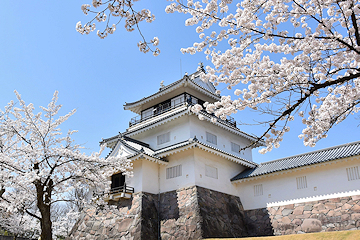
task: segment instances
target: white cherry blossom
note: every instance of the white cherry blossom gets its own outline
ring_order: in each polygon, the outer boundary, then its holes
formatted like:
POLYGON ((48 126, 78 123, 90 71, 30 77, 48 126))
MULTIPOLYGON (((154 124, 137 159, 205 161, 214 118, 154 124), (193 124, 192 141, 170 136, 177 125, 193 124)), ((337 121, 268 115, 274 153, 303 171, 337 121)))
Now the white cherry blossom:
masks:
MULTIPOLYGON (((57 105, 57 91, 47 107, 40 107, 42 111, 35 114, 33 104, 25 104, 20 95, 16 92, 18 107, 14 102, 10 102, 0 113, 0 210, 0 214, 7 216, 7 224, 12 232, 16 232, 20 226, 26 231, 25 226, 40 230, 41 239, 52 240, 52 235, 51 207, 58 202, 69 200, 67 193, 76 188, 80 188, 87 184, 92 190, 95 198, 82 199, 84 206, 103 204, 102 196, 110 188, 108 177, 117 172, 122 172, 131 175, 131 162, 119 156, 115 157, 102 158, 101 154, 105 147, 102 145, 99 152, 88 155, 81 152, 82 147, 74 142, 72 135, 77 131, 69 131, 62 135, 59 126, 75 113, 75 109, 64 116, 56 117, 62 105, 57 105), (31 222, 30 217, 35 224, 20 224, 21 219, 31 222)), ((0 222, 2 226, 6 223, 0 222)))
MULTIPOLYGON (((182 13, 190 16, 185 22, 185 26, 195 26, 195 30, 199 35, 199 41, 186 48, 181 48, 180 52, 192 54, 203 52, 211 63, 206 68, 206 74, 201 75, 203 80, 211 82, 216 86, 224 83, 229 90, 234 91, 235 98, 221 98, 221 102, 204 106, 208 112, 222 119, 236 112, 248 108, 268 115, 268 119, 262 122, 268 127, 258 140, 264 140, 267 146, 260 151, 264 153, 278 147, 283 138, 283 134, 288 131, 288 122, 300 117, 305 127, 299 136, 307 146, 314 146, 318 140, 326 137, 331 127, 345 120, 348 115, 357 113, 360 96, 359 84, 360 70, 360 5, 358 1, 348 0, 339 1, 333 0, 303 0, 299 1, 289 0, 243 0, 238 2, 230 0, 170 0, 169 4, 165 9, 166 13, 182 13)), ((115 0, 107 2, 106 6, 98 1, 93 1, 93 6, 97 8, 94 14, 101 13, 108 10, 112 12, 117 11, 117 15, 110 15, 125 18, 125 26, 128 31, 136 30, 140 21, 152 22, 155 18, 148 10, 134 11, 134 0, 115 0), (106 8, 100 10, 100 6, 106 8)), ((147 42, 139 31, 144 40, 139 42, 139 50, 145 53, 151 51, 150 44, 156 45, 154 40, 147 42)), ((87 34, 91 31, 90 22, 84 26, 77 26, 78 32, 87 34)), ((87 5, 81 9, 87 14, 89 9, 87 5)))

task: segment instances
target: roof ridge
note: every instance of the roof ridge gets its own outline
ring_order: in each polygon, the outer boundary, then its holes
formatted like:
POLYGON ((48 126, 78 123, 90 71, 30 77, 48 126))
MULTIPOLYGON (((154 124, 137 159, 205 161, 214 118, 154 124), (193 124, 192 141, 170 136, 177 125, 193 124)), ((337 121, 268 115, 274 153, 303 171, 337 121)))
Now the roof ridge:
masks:
POLYGON ((180 147, 184 147, 191 144, 196 143, 197 143, 203 146, 219 152, 230 157, 232 157, 244 162, 249 165, 254 165, 255 167, 255 169, 258 165, 258 164, 254 162, 241 157, 218 148, 205 143, 199 140, 195 137, 194 138, 190 138, 187 140, 171 145, 155 151, 154 155, 157 155, 162 154, 180 147), (167 151, 166 148, 169 148, 167 151))
POLYGON ((299 154, 282 158, 269 161, 261 163, 260 164, 260 165, 264 165, 269 164, 275 162, 281 161, 287 159, 289 159, 297 157, 309 155, 314 153, 318 153, 333 149, 339 148, 344 146, 348 146, 358 144, 360 143, 360 141, 354 141, 356 142, 352 142, 338 145, 321 149, 312 151, 310 152, 299 154))
POLYGON ((150 146, 149 144, 143 142, 132 138, 124 135, 122 137, 125 139, 137 144, 142 145, 140 146, 146 147, 152 150, 153 150, 150 146))
MULTIPOLYGON (((124 107, 131 105, 136 104, 144 100, 154 96, 176 85, 182 81, 189 81, 198 87, 212 95, 217 97, 218 98, 222 97, 216 94, 216 93, 209 90, 202 86, 201 86, 194 81, 189 77, 198 73, 198 71, 193 73, 189 76, 190 75, 185 75, 180 79, 161 88, 156 92, 146 97, 144 97, 136 101, 132 102, 129 103, 125 102, 124 107)), ((217 89, 213 86, 215 90, 217 89)))
POLYGON ((158 151, 162 151, 162 150, 173 146, 182 144, 183 143, 189 142, 190 143, 189 139, 187 140, 186 140, 173 144, 159 149, 155 150, 155 154, 158 154, 158 151))

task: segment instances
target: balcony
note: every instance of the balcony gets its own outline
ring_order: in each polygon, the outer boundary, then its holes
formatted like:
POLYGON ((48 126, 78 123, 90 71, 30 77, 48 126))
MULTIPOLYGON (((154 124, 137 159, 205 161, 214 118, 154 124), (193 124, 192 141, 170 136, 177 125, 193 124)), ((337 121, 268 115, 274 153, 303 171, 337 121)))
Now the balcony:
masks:
POLYGON ((155 108, 152 114, 145 117, 143 117, 140 115, 137 116, 131 119, 129 123, 129 127, 133 126, 137 124, 147 120, 151 118, 162 114, 176 108, 177 107, 182 105, 186 102, 184 101, 182 101, 178 103, 173 105, 172 107, 171 102, 168 102, 155 108))
POLYGON ((126 184, 122 185, 124 186, 114 187, 116 188, 111 188, 107 198, 106 196, 105 200, 108 201, 112 200, 114 201, 118 200, 122 198, 125 199, 129 199, 131 198, 133 193, 134 193, 134 188, 132 187, 126 186, 126 184))
MULTIPOLYGON (((153 110, 151 114, 145 116, 139 115, 135 117, 132 118, 129 123, 129 127, 131 127, 142 122, 172 110, 187 103, 190 105, 198 104, 197 103, 202 105, 205 102, 192 96, 186 93, 180 96, 184 96, 182 97, 179 96, 175 102, 174 99, 166 101, 153 107, 153 110)), ((233 117, 228 116, 225 122, 231 125, 236 128, 236 122, 233 117)), ((218 119, 222 122, 224 120, 218 119)))
POLYGON ((139 115, 131 119, 129 123, 129 127, 131 127, 137 124, 169 111, 170 111, 176 108, 185 104, 185 103, 192 104, 197 104, 195 103, 203 104, 203 101, 202 101, 197 98, 190 95, 191 94, 184 93, 174 98, 170 99, 152 107, 153 108, 151 113, 148 113, 149 109, 142 112, 142 115, 139 115), (147 112, 146 114, 144 113, 147 112))

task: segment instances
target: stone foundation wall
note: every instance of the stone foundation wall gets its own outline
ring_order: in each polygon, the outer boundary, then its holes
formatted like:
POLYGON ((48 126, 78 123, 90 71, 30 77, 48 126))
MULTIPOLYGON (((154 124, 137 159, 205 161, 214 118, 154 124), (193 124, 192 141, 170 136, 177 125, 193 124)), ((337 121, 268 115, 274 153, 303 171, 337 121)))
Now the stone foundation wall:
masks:
POLYGON ((165 240, 172 239, 202 239, 202 231, 201 227, 202 223, 202 219, 199 211, 196 186, 192 187, 184 188, 174 191, 167 192, 160 194, 160 218, 161 226, 160 231, 161 239, 165 240))
POLYGON ((116 210, 110 211, 105 214, 91 210, 84 212, 74 228, 68 239, 119 239, 123 240, 130 239, 144 239, 148 240, 157 239, 159 234, 163 240, 174 239, 199 239, 213 237, 243 237, 248 235, 244 218, 244 211, 241 203, 239 197, 233 196, 196 186, 192 186, 160 194, 160 196, 147 193, 140 193, 134 194, 131 200, 124 200, 110 203, 117 206, 116 210))
POLYGON ((248 236, 246 224, 244 220, 244 213, 242 204, 239 197, 234 196, 222 193, 204 188, 200 187, 197 187, 198 204, 200 210, 200 214, 202 218, 202 238, 212 238, 217 237, 222 238, 243 237, 248 236))
POLYGON ((170 239, 196 239, 220 237, 243 237, 248 235, 243 215, 244 215, 243 207, 240 201, 239 197, 233 196, 204 188, 197 186, 185 188, 174 191, 163 193, 160 196, 161 239, 167 240, 170 239))
POLYGON ((360 195, 354 196, 328 199, 310 202, 298 203, 281 206, 270 207, 262 209, 251 210, 245 211, 248 225, 252 223, 254 227, 260 230, 258 235, 267 235, 260 229, 266 229, 265 233, 268 233, 268 220, 263 220, 267 218, 270 219, 274 234, 277 235, 282 235, 303 233, 316 232, 351 230, 360 229, 360 195))
POLYGON ((247 229, 248 237, 267 236, 273 236, 274 234, 273 228, 272 226, 270 217, 266 208, 262 208, 264 209, 260 209, 248 210, 244 211, 244 215, 247 229))
POLYGON ((98 212, 94 209, 88 210, 81 214, 79 220, 75 225, 70 235, 67 239, 82 240, 100 240, 107 239, 112 240, 143 239, 156 240, 158 233, 158 218, 156 205, 157 201, 157 195, 141 192, 133 195, 133 198, 128 200, 120 200, 122 201, 111 203, 117 206, 117 209, 106 213, 98 212))
POLYGON ((136 239, 157 240, 159 233, 162 240, 175 239, 183 240, 187 239, 222 238, 279 235, 326 231, 351 230, 360 229, 360 196, 336 198, 311 202, 299 203, 253 210, 244 210, 239 197, 233 196, 197 186, 193 186, 160 194, 160 196, 143 192, 134 194, 132 200, 122 200, 114 203, 118 209, 105 213, 89 210, 83 213, 68 239, 118 239, 123 240, 136 239))

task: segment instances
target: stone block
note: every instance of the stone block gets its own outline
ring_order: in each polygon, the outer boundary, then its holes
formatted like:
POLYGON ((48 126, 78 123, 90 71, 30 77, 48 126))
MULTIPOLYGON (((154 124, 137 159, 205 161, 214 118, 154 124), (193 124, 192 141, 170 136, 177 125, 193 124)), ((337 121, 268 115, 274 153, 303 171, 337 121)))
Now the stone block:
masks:
POLYGON ((325 205, 321 203, 314 205, 314 208, 318 210, 324 210, 325 209, 325 205))
POLYGON ((311 211, 313 209, 313 205, 307 204, 305 205, 303 210, 306 211, 311 211))
POLYGON ((322 214, 327 214, 329 211, 329 209, 322 209, 324 210, 319 210, 319 213, 322 214))
POLYGON ((282 218, 281 221, 283 224, 290 224, 291 222, 291 220, 286 216, 282 218))
POLYGON ((357 203, 356 205, 355 205, 350 209, 354 212, 360 213, 360 207, 357 203))
POLYGON ((296 215, 292 214, 288 215, 287 217, 292 220, 296 218, 296 215))
POLYGON ((359 220, 360 220, 360 213, 355 213, 351 214, 351 220, 356 220, 354 221, 359 220))
POLYGON ((341 214, 341 219, 342 221, 346 221, 350 219, 350 214, 343 214, 342 216, 341 214))
POLYGON ((322 225, 321 221, 320 221, 316 219, 304 219, 304 220, 301 226, 302 231, 306 233, 316 232, 320 232, 322 229, 322 225))
POLYGON ((132 224, 134 220, 135 219, 129 218, 127 218, 123 220, 119 223, 118 231, 121 232, 123 232, 128 230, 132 224))
POLYGON ((335 203, 339 203, 340 202, 340 198, 331 198, 333 199, 329 199, 329 201, 335 203))
POLYGON ((276 210, 273 208, 268 208, 268 211, 270 215, 275 215, 277 210, 276 210))
POLYGON ((282 207, 283 208, 278 208, 278 209, 275 214, 276 215, 281 215, 284 208, 282 207))
POLYGON ((295 208, 293 212, 294 215, 302 215, 304 210, 304 206, 299 206, 295 208))
POLYGON ((96 221, 92 227, 92 230, 96 231, 99 230, 102 223, 98 221, 97 222, 96 221))
POLYGON ((293 212, 293 209, 290 209, 286 208, 282 211, 282 215, 285 216, 287 216, 293 212))
POLYGON ((300 219, 311 218, 309 217, 313 214, 303 214, 301 215, 295 215, 297 219, 300 219))
POLYGON ((359 228, 360 228, 360 220, 357 220, 355 224, 356 227, 359 228))
POLYGON ((294 204, 287 204, 289 205, 285 205, 284 208, 285 209, 294 209, 294 204))
POLYGON ((347 203, 346 203, 340 208, 343 210, 348 210, 352 208, 352 205, 351 205, 347 203))
POLYGON ((294 219, 293 222, 293 224, 297 225, 301 225, 302 224, 302 220, 300 219, 294 219))
POLYGON ((353 198, 352 199, 353 201, 360 200, 360 195, 355 195, 351 197, 353 198))
POLYGON ((334 210, 330 210, 327 214, 328 217, 331 217, 335 215, 335 211, 334 210))
POLYGON ((328 209, 335 209, 336 208, 336 204, 331 202, 327 202, 329 203, 325 203, 325 208, 328 209))
POLYGON ((319 210, 315 209, 314 208, 311 212, 311 214, 318 214, 319 212, 319 210))

